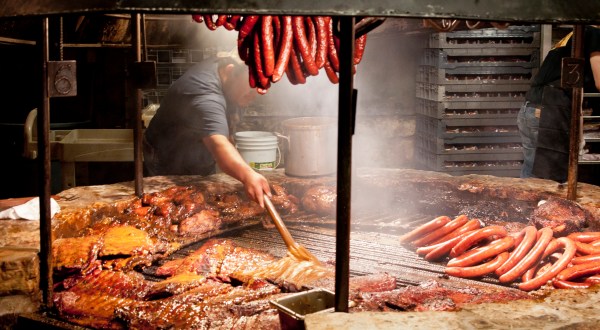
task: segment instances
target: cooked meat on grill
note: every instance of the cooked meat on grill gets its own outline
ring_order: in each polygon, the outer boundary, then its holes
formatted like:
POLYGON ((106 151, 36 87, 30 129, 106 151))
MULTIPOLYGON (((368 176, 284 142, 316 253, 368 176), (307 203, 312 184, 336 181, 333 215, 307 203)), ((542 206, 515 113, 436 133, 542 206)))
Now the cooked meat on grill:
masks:
POLYGON ((396 282, 396 278, 386 273, 376 273, 362 276, 352 277, 349 280, 349 290, 351 293, 370 292, 381 292, 394 290, 397 286, 396 282))
POLYGON ((190 273, 216 277, 228 282, 232 278, 245 283, 249 283, 254 279, 261 278, 268 279, 293 291, 297 291, 304 287, 312 287, 311 283, 316 283, 324 278, 333 279, 334 270, 332 266, 308 261, 300 261, 290 256, 285 257, 277 260, 274 256, 259 250, 237 246, 231 240, 223 239, 210 239, 197 250, 183 259, 169 261, 157 268, 156 274, 160 276, 169 276, 190 273))
POLYGON ((555 237, 565 236, 571 233, 585 230, 589 230, 590 220, 594 218, 588 211, 584 209, 575 202, 566 199, 555 197, 551 197, 546 201, 538 206, 533 212, 531 219, 531 223, 539 229, 545 227, 549 227, 553 229, 555 237))
POLYGON ((275 258, 269 254, 255 249, 251 249, 237 246, 230 240, 222 239, 210 239, 197 250, 183 259, 170 261, 159 267, 156 272, 160 276, 189 273, 202 274, 206 276, 216 276, 225 281, 230 281, 231 276, 242 282, 246 282, 251 280, 256 272, 275 261, 275 258))
POLYGON ((328 186, 317 186, 308 189, 304 194, 302 198, 302 205, 305 210, 322 215, 336 215, 336 206, 337 196, 336 187, 328 186))
POLYGON ((221 328, 229 330, 229 329, 244 330, 277 330, 281 329, 280 321, 277 310, 273 309, 267 309, 257 314, 248 316, 240 316, 232 327, 221 327, 216 324, 218 322, 214 322, 211 326, 213 329, 217 329, 221 328))
POLYGON ((99 250, 102 248, 102 235, 93 235, 89 236, 72 238, 60 238, 53 241, 52 248, 52 255, 54 263, 54 271, 57 275, 71 273, 86 273, 92 270, 99 265, 96 263, 99 250))
POLYGON ((286 256, 256 271, 249 272, 246 276, 253 276, 259 278, 265 278, 290 291, 299 291, 305 288, 311 288, 321 281, 325 278, 333 278, 335 273, 334 268, 330 265, 324 264, 320 264, 310 261, 301 261, 291 256, 286 256))
POLYGON ((283 187, 279 185, 274 184, 270 187, 272 187, 272 196, 271 200, 276 208, 286 214, 292 214, 298 212, 298 207, 299 201, 296 197, 292 195, 287 193, 287 190, 283 187))
POLYGON ((136 301, 131 299, 97 294, 92 294, 88 293, 80 294, 68 291, 55 293, 53 303, 60 317, 79 325, 100 329, 125 329, 122 323, 115 318, 114 312, 117 307, 119 308, 136 303, 136 301))
POLYGON ((66 290, 73 293, 81 294, 85 293, 111 296, 116 297, 134 299, 143 299, 153 288, 155 284, 144 279, 143 275, 136 272, 127 272, 104 270, 97 270, 84 276, 70 277, 69 279, 57 284, 55 291, 59 291, 66 290))
MULTIPOLYGON (((396 278, 386 273, 375 273, 366 275, 349 277, 349 290, 350 294, 357 294, 363 292, 381 292, 394 290, 397 287, 396 278)), ((326 276, 308 284, 309 288, 320 288, 327 289, 331 291, 335 291, 335 279, 332 273, 331 276, 326 276)))
POLYGON ((390 291, 374 293, 360 293, 350 298, 356 303, 350 312, 369 311, 388 311, 392 310, 411 311, 450 311, 459 309, 462 305, 490 302, 508 302, 513 300, 528 299, 532 298, 524 291, 505 289, 495 289, 489 288, 483 289, 475 288, 461 289, 446 287, 436 281, 427 281, 418 286, 410 286, 390 291))
POLYGON ((254 249, 237 246, 224 258, 218 273, 219 278, 229 282, 231 276, 232 277, 244 283, 248 282, 253 278, 255 273, 261 269, 267 266, 275 261, 275 257, 267 253, 254 249))
POLYGON ((58 239, 53 242, 53 257, 55 261, 56 278, 72 272, 87 273, 98 268, 129 271, 140 265, 150 266, 156 258, 167 255, 179 248, 180 243, 168 243, 152 238, 144 231, 128 225, 120 225, 108 226, 102 225, 94 229, 95 235, 58 239), (105 231, 99 231, 103 227, 105 231))
POLYGON ((97 328, 122 329, 123 325, 114 319, 114 310, 119 307, 135 304, 146 295, 152 286, 151 282, 146 281, 141 274, 106 271, 97 271, 76 279, 71 278, 68 284, 63 282, 63 288, 69 288, 65 291, 54 293, 53 300, 54 306, 61 317, 80 325, 97 328))
POLYGON ((114 256, 124 256, 148 254, 154 253, 156 246, 148 234, 144 231, 131 226, 115 226, 108 229, 103 236, 103 245, 99 252, 99 257, 114 256))
MULTIPOLYGON (((218 325, 225 323, 234 324, 238 317, 234 313, 235 307, 252 301, 270 296, 279 292, 279 288, 264 281, 257 280, 251 286, 243 286, 233 287, 222 283, 212 288, 210 286, 212 281, 208 281, 198 288, 182 294, 159 300, 140 303, 136 305, 129 305, 117 309, 116 313, 121 320, 125 321, 129 328, 144 329, 165 329, 169 328, 186 329, 207 329, 212 328, 211 323, 218 325)), ((263 311, 262 307, 256 313, 263 311)))
POLYGON ((169 261, 162 265, 156 270, 156 274, 160 276, 171 276, 176 274, 189 273, 217 275, 226 256, 234 250, 235 246, 231 240, 223 239, 210 239, 197 250, 183 259, 177 259, 169 261))
POLYGON ((178 231, 180 235, 201 234, 209 233, 214 232, 221 227, 221 220, 218 211, 206 209, 192 215, 188 217, 181 222, 178 227, 178 231))
POLYGON ((180 294, 203 284, 207 281, 206 277, 202 275, 190 273, 181 274, 175 275, 159 282, 154 283, 151 289, 147 293, 146 297, 151 300, 163 298, 174 295, 180 294))

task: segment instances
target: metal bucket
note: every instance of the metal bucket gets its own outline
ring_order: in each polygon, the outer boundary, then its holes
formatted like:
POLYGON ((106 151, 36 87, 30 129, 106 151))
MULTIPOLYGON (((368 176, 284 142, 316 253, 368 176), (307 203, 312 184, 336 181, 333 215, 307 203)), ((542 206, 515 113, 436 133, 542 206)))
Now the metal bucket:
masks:
POLYGON ((328 175, 336 172, 337 164, 337 120, 333 117, 301 117, 286 120, 282 122, 283 134, 276 134, 287 141, 287 151, 285 154, 285 171, 286 175, 303 177, 310 177, 328 175))
POLYGON ((306 315, 316 313, 329 313, 334 311, 335 298, 335 294, 329 290, 321 289, 315 289, 303 292, 284 297, 274 301, 270 301, 270 304, 278 310, 279 317, 282 330, 298 330, 305 329, 304 319, 306 315))

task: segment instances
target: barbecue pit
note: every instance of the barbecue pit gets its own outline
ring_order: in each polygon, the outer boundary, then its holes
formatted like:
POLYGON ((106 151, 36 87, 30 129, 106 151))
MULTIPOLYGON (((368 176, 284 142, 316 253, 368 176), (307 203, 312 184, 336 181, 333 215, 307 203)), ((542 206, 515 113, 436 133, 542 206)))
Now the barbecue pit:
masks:
MULTIPOLYGON (((562 189, 555 184, 542 180, 531 182, 508 178, 484 177, 480 176, 454 177, 433 172, 406 170, 371 170, 365 169, 356 177, 357 186, 363 188, 367 185, 381 185, 382 194, 374 199, 386 195, 399 202, 398 208, 377 212, 365 207, 370 201, 356 202, 354 211, 350 255, 351 277, 383 272, 396 276, 398 288, 411 287, 430 280, 438 281, 457 288, 479 288, 498 289, 502 291, 517 291, 514 286, 499 284, 495 278, 485 277, 480 280, 462 279, 444 276, 442 263, 427 262, 415 254, 414 250, 399 244, 398 237, 409 229, 425 222, 441 212, 456 212, 460 209, 476 211, 474 207, 483 201, 493 207, 489 209, 479 208, 478 215, 487 220, 503 220, 503 212, 508 212, 512 217, 520 213, 524 220, 540 199, 563 193, 562 189), (405 190, 418 190, 420 198, 401 198, 405 190), (400 187, 397 192, 385 189, 386 185, 400 187)), ((335 221, 333 217, 311 214, 301 210, 298 214, 284 216, 293 237, 323 261, 335 261, 335 221)), ((217 236, 230 239, 242 246, 258 249, 279 257, 285 256, 286 247, 275 229, 264 229, 258 220, 217 234, 217 236)), ((62 192, 62 196, 80 196, 74 200, 61 202, 64 212, 74 211, 95 201, 112 202, 132 198, 132 182, 121 184, 90 187, 78 187, 62 192)), ((332 184, 333 178, 304 179, 287 177, 281 169, 267 174, 271 182, 284 185, 292 192, 298 194, 309 187, 319 184, 332 184)), ((158 191, 174 185, 186 185, 198 181, 197 177, 155 177, 144 179, 149 191, 158 191)), ((159 280, 155 274, 156 267, 168 260, 183 258, 206 242, 206 238, 201 238, 156 264, 143 270, 141 274, 152 280, 159 280)), ((598 216, 598 203, 596 197, 600 192, 597 187, 584 185, 582 189, 583 206, 598 216)), ((214 185, 235 189, 236 185, 231 179, 222 174, 206 179, 207 186, 214 185)), ((36 315, 20 320, 26 324, 46 325, 52 322, 62 324, 53 314, 46 318, 36 315)), ((372 316, 374 320, 383 317, 393 318, 401 322, 406 322, 408 312, 395 312, 393 316, 387 314, 372 316)), ((56 228, 67 236, 74 235, 67 227, 83 225, 75 223, 66 223, 56 228)), ((571 299, 570 293, 555 292, 554 300, 571 299)), ((512 309, 522 303, 515 301, 508 304, 512 309)), ((437 313, 443 318, 447 313, 437 313)), ((542 301, 540 306, 547 306, 542 301)), ((596 294, 592 289, 590 295, 596 294)), ((70 327, 69 323, 62 326, 70 327)), ((585 320, 591 322, 594 318, 585 320)))
MULTIPOLYGON (((458 15, 468 18, 490 18, 489 6, 494 6, 491 2, 482 3, 460 2, 451 4, 441 3, 400 3, 392 4, 385 1, 381 3, 369 3, 366 9, 364 3, 360 2, 352 3, 350 7, 345 3, 328 3, 305 3, 303 8, 297 9, 297 4, 291 5, 287 3, 282 4, 277 8, 272 8, 270 3, 248 6, 252 9, 237 9, 241 12, 257 12, 266 11, 281 12, 298 10, 298 13, 315 14, 315 7, 317 12, 352 15, 365 14, 374 14, 408 16, 441 16, 450 17, 458 15), (375 10, 371 8, 390 8, 385 10, 375 10), (353 8, 357 9, 334 9, 330 8, 353 8), (464 11, 469 8, 470 14, 464 11)), ((499 9, 505 8, 501 13, 492 17, 506 20, 519 19, 538 21, 567 21, 571 20, 579 22, 592 21, 599 19, 594 15, 600 11, 593 8, 595 4, 575 6, 570 6, 565 14, 563 6, 551 7, 546 17, 535 9, 542 6, 541 0, 540 3, 523 2, 503 3, 499 9)), ((24 4, 8 4, 1 14, 5 16, 36 15, 43 15, 67 12, 85 12, 91 9, 85 4, 67 5, 43 1, 31 1, 24 4), (48 8, 42 11, 38 8, 48 8)), ((171 4, 158 5, 154 8, 147 8, 136 1, 118 5, 102 3, 98 3, 94 6, 95 10, 142 10, 193 11, 212 13, 220 11, 221 3, 214 3, 215 8, 196 8, 186 3, 182 4, 177 8, 173 8, 171 4)), ((352 83, 350 81, 344 84, 340 97, 340 113, 351 108, 351 102, 347 102, 351 96, 352 83)), ((343 166, 350 164, 350 150, 342 150, 339 157, 343 166)), ((346 185, 350 188, 350 176, 340 176, 338 186, 346 185)), ((42 191, 42 200, 49 200, 50 193, 48 189, 42 191)), ((340 133, 342 142, 350 140, 350 135, 340 133)), ((232 12, 236 12, 235 8, 245 8, 246 3, 242 3, 238 6, 232 6, 232 12)), ((341 204, 349 209, 349 195, 341 204)), ((349 214, 338 215, 338 224, 340 216, 344 220, 350 220, 349 214)), ((45 213, 46 222, 49 226, 49 216, 45 213)), ((47 143, 49 139, 45 138, 40 141, 47 143)), ((42 213, 49 207, 42 207, 42 213)), ((42 250, 47 250, 48 246, 43 246, 42 250)))

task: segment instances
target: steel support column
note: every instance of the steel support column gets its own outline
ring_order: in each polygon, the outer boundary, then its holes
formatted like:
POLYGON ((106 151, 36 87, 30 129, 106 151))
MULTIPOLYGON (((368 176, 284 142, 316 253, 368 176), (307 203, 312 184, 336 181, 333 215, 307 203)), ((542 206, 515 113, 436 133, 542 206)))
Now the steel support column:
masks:
POLYGON ((51 214, 50 198, 51 196, 51 161, 49 136, 50 126, 50 102, 48 78, 49 46, 49 18, 44 17, 42 24, 42 84, 43 88, 42 93, 42 109, 38 113, 37 130, 38 128, 38 157, 39 177, 40 243, 40 250, 39 254, 40 266, 40 288, 42 291, 43 304, 49 309, 52 305, 52 289, 53 285, 52 274, 52 243, 51 214))
POLYGON ((350 243, 351 215, 351 189, 352 157, 352 137, 354 129, 354 114, 355 108, 353 84, 354 31, 355 17, 341 17, 340 22, 340 52, 339 56, 340 66, 339 79, 338 122, 338 152, 337 175, 336 242, 335 303, 335 312, 348 312, 350 243))
MULTIPOLYGON (((134 77, 135 84, 130 84, 134 89, 134 121, 133 128, 134 156, 135 178, 135 193, 139 198, 143 192, 143 161, 142 138, 143 131, 142 128, 142 91, 139 87, 139 77, 134 77)), ((131 16, 131 24, 132 44, 135 56, 135 61, 134 66, 140 63, 142 59, 141 42, 141 14, 136 13, 131 16)), ((135 70, 135 74, 139 75, 139 71, 135 70)))
MULTIPOLYGON (((567 192, 567 198, 574 201, 577 197, 578 163, 579 152, 581 121, 581 110, 583 99, 583 87, 572 88, 571 122, 570 124, 569 147, 568 187, 567 192)), ((583 58, 583 41, 584 27, 581 25, 575 25, 573 33, 572 57, 577 58, 583 58)))

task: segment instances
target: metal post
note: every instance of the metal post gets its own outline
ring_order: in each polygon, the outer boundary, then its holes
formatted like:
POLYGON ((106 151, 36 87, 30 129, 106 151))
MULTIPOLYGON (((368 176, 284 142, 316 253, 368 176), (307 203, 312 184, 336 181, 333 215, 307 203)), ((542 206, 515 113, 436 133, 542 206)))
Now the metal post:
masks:
POLYGON ((353 80, 354 34, 355 17, 341 17, 340 22, 340 73, 338 109, 339 114, 338 123, 338 148, 337 181, 336 250, 335 297, 335 312, 348 312, 350 243, 351 215, 351 177, 352 169, 351 165, 352 155, 353 111, 354 107, 353 80))
POLYGON ((52 289, 53 285, 52 274, 52 240, 50 199, 51 193, 51 165, 49 135, 50 122, 49 117, 50 102, 48 84, 49 41, 49 18, 44 17, 42 24, 42 111, 38 112, 38 155, 40 203, 40 251, 39 255, 40 265, 40 286, 43 296, 43 304, 48 308, 52 308, 52 289))
MULTIPOLYGON (((135 109, 134 114, 134 123, 133 127, 134 139, 134 156, 135 178, 135 193, 137 196, 141 196, 143 192, 143 167, 142 132, 142 91, 137 84, 134 88, 134 105, 135 109)), ((135 61, 134 65, 141 63, 141 41, 140 32, 141 16, 138 12, 132 15, 131 20, 132 45, 134 49, 135 61)), ((133 77, 136 82, 138 77, 133 77)), ((135 74, 139 74, 137 70, 135 74)))
MULTIPOLYGON (((583 87, 577 87, 572 89, 572 105, 571 112, 570 135, 569 156, 568 181, 567 198, 570 200, 576 200, 577 196, 578 165, 580 137, 579 134, 581 127, 581 110, 583 99, 583 87)), ((582 25, 575 25, 574 28, 572 40, 572 57, 577 58, 583 58, 583 39, 584 29, 582 25)))

